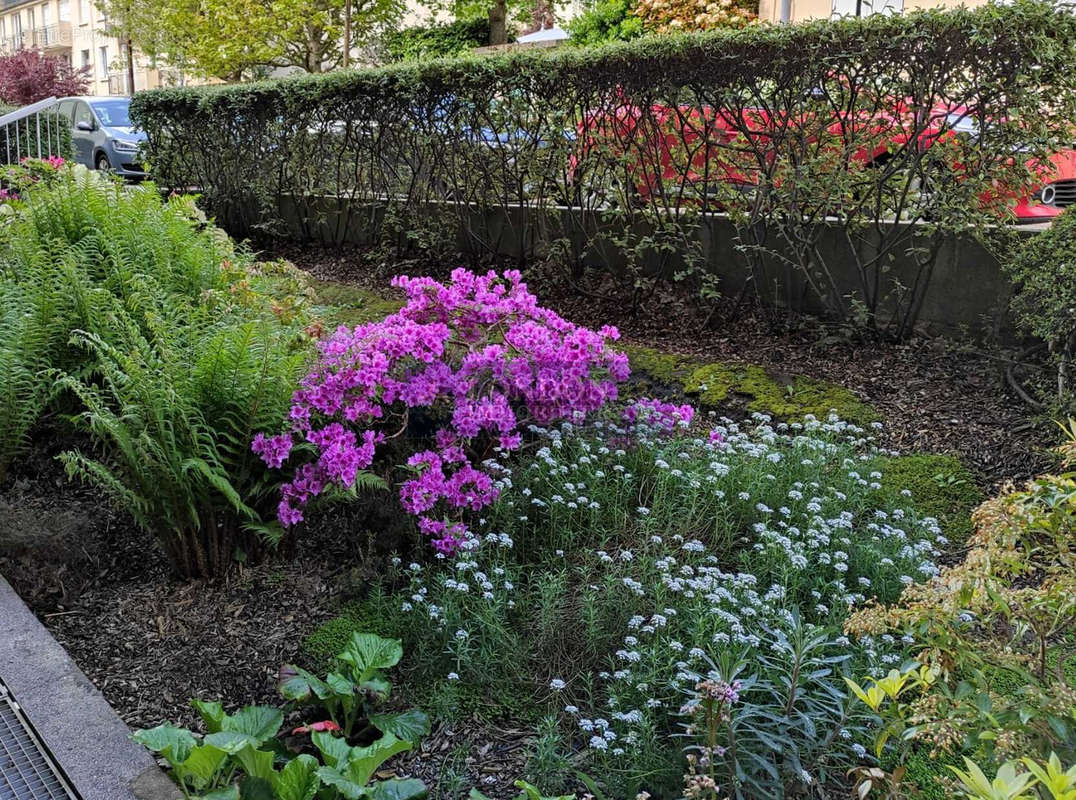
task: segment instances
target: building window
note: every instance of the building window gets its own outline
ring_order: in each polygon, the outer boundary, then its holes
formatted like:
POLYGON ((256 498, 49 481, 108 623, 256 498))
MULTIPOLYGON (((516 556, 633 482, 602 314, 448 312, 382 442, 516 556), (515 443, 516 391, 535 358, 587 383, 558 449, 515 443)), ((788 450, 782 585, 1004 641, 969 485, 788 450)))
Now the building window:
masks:
POLYGON ((27 11, 27 17, 28 29, 32 31, 35 27, 35 13, 33 8, 29 8, 27 11))
POLYGON ((80 18, 79 23, 85 25, 90 23, 90 0, 80 0, 80 18))
POLYGON ((91 66, 91 51, 88 49, 82 49, 81 52, 81 67, 84 68, 91 66))
POLYGON ((41 17, 42 27, 48 28, 52 23, 51 16, 51 10, 50 5, 46 3, 41 5, 40 9, 41 11, 41 17))
POLYGON ((100 80, 107 80, 109 67, 108 56, 108 50, 107 46, 101 46, 98 48, 99 70, 100 80))
POLYGON ((70 21, 70 0, 59 0, 59 21, 70 21))

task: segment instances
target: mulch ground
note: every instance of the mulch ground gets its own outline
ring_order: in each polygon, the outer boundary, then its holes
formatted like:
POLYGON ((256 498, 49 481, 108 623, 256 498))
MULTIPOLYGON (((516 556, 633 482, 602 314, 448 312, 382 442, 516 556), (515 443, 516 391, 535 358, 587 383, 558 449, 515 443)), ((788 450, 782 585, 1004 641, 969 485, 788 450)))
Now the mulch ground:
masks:
MULTIPOLYGON (((45 442, 23 461, 0 489, 0 570, 131 727, 148 727, 164 721, 196 725, 189 698, 223 699, 228 707, 276 701, 275 678, 280 665, 298 659, 303 638, 335 613, 341 598, 364 580, 362 527, 344 513, 306 531, 287 556, 265 564, 245 566, 226 580, 189 582, 174 578, 160 554, 124 515, 103 506, 99 493, 68 483, 53 457, 62 445, 45 442)), ((615 321, 629 341, 715 359, 759 364, 774 372, 825 379, 856 391, 885 415, 887 444, 898 449, 960 453, 973 468, 986 489, 1045 469, 1044 430, 1029 426, 1027 409, 1001 387, 997 360, 985 352, 925 337, 898 345, 880 342, 820 341, 833 332, 813 323, 775 333, 763 318, 746 313, 703 330, 700 317, 675 296, 654 296, 635 319, 623 319, 624 302, 599 285, 583 297, 571 290, 539 288, 540 299, 574 321, 594 326, 615 321)), ((507 723, 498 727, 459 719, 441 727, 395 769, 427 780, 432 797, 455 797, 457 787, 477 786, 495 799, 511 796, 511 782, 523 772, 529 734, 507 723)), ((369 265, 354 252, 291 247, 281 253, 321 279, 355 282, 385 292, 388 278, 370 278, 369 265)), ((418 274, 422 265, 405 265, 398 270, 418 274)))

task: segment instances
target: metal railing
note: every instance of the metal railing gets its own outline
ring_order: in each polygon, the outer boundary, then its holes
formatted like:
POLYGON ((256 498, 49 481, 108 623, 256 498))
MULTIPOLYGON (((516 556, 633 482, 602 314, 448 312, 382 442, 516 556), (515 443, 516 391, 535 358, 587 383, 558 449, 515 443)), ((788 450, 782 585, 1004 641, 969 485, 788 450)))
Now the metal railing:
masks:
POLYGON ((8 164, 14 164, 28 157, 44 158, 64 155, 63 121, 60 119, 57 108, 57 98, 51 97, 0 116, 0 157, 8 164))

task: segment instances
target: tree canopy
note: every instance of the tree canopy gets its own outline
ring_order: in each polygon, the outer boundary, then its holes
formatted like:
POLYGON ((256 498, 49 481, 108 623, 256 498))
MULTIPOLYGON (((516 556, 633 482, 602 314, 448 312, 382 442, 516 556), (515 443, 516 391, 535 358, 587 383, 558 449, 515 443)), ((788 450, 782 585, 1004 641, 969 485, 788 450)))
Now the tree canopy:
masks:
MULTIPOLYGON (((345 0, 98 0, 99 7, 108 15, 110 32, 132 42, 152 59, 160 59, 189 73, 230 81, 251 77, 274 67, 297 67, 309 72, 318 72, 341 65, 344 51, 345 0)), ((361 46, 373 33, 397 20, 404 11, 404 0, 351 0, 351 48, 361 46)))

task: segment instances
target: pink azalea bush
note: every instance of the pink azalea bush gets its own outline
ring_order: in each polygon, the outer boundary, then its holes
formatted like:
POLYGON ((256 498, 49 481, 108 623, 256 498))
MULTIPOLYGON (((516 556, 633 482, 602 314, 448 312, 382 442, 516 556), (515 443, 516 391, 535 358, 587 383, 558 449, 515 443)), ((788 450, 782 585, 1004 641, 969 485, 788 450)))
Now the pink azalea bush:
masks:
POLYGON ((617 383, 629 376, 627 357, 608 346, 620 336, 615 328, 606 326, 596 332, 570 323, 537 303, 516 271, 479 275, 457 268, 446 285, 429 278, 395 277, 393 285, 406 291, 406 306, 383 320, 350 329, 343 327, 321 344, 319 362, 296 390, 290 415, 293 430, 275 437, 256 436, 252 448, 271 468, 283 467, 297 441, 312 444, 316 459, 298 466, 293 479, 283 486, 277 517, 286 527, 300 522, 307 502, 332 486, 349 487, 374 459, 379 444, 407 429, 409 414, 420 409, 438 424, 428 445, 406 460, 413 476, 401 484, 399 495, 403 506, 440 552, 453 552, 468 533, 460 515, 486 507, 498 497, 493 478, 481 462, 493 451, 505 453, 519 448, 527 425, 581 420, 617 396, 617 383))

